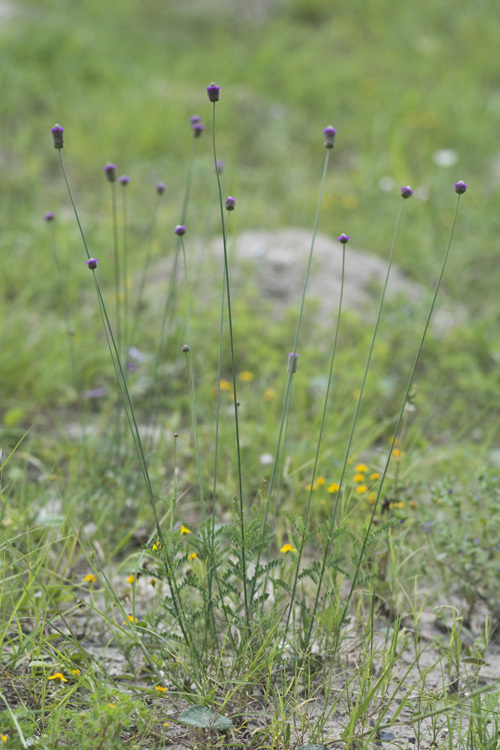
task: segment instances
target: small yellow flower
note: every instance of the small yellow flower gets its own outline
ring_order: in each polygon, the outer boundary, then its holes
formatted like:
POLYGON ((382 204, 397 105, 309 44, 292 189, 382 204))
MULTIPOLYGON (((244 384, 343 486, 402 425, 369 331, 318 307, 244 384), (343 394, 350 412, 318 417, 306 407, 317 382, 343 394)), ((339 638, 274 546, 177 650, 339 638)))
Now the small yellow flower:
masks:
POLYGON ((161 544, 158 540, 157 542, 153 544, 152 549, 152 551, 156 551, 160 549, 161 549, 161 544))
POLYGON ((67 682, 68 680, 64 677, 62 673, 58 672, 48 677, 48 680, 54 680, 56 679, 60 681, 61 682, 67 682))
POLYGON ((73 675, 76 676, 80 675, 80 670, 77 669, 73 669, 72 672, 73 675))
POLYGON ((296 552, 296 549, 290 544, 288 543, 284 545, 280 550, 281 553, 294 552, 296 552))
POLYGON ((241 381, 245 382, 249 382, 253 380, 254 376, 252 372, 248 371, 244 371, 240 373, 239 377, 241 381))
POLYGON ((404 452, 397 448, 394 448, 392 453, 394 457, 399 458, 403 457, 405 455, 404 452))
POLYGON ((366 464, 360 463, 356 465, 355 470, 357 472, 367 472, 369 468, 366 464))
POLYGON ((391 509, 396 508, 403 508, 405 505, 406 504, 402 501, 396 501, 398 502, 393 502, 389 504, 389 508, 391 509))
MULTIPOLYGON (((134 624, 137 622, 137 618, 136 618, 132 615, 127 615, 129 622, 134 624)), ((123 621, 123 624, 127 624, 127 621, 123 621)))
POLYGON ((376 481, 381 478, 381 474, 377 472, 373 472, 370 476, 370 478, 372 481, 376 481))
POLYGON ((377 497, 377 493, 375 492, 370 492, 367 497, 368 501, 370 504, 374 504, 377 497))
POLYGON ((362 494, 367 492, 368 488, 366 485, 362 484, 361 484, 356 488, 356 492, 359 494, 362 494))
POLYGON ((418 507, 418 505, 417 501, 413 500, 409 502, 409 507, 414 508, 418 507))
POLYGON ((95 583, 96 581, 97 580, 95 575, 91 573, 89 573, 83 577, 82 580, 84 582, 95 583))
POLYGON ((151 578, 149 581, 149 584, 154 587, 156 584, 156 580, 155 578, 151 578))
POLYGON ((335 493, 339 491, 340 486, 338 482, 333 482, 332 485, 331 483, 327 489, 327 491, 330 493, 335 493))
POLYGON ((167 692, 167 688, 159 685, 156 685, 154 689, 159 692, 167 692))
POLYGON ((317 486, 322 486, 326 484, 326 479, 323 477, 321 476, 317 478, 316 482, 317 486))
POLYGON ((310 483, 306 485, 305 489, 310 492, 311 488, 314 492, 318 487, 318 486, 317 482, 315 482, 311 485, 310 483))
POLYGON ((264 399, 268 401, 270 401, 274 399, 276 395, 276 393, 275 389, 271 388, 267 389, 264 393, 264 399))
POLYGON ((353 480, 358 483, 366 481, 365 480, 365 476, 363 473, 359 472, 354 475, 353 480))
POLYGON ((8 735, 2 733, 1 735, 0 733, 0 740, 5 743, 8 739, 8 735))
POLYGON ((189 561, 193 560, 198 559, 196 552, 192 552, 194 553, 189 554, 187 560, 188 558, 188 562, 189 561))
POLYGON ((164 728, 167 729, 169 726, 169 722, 167 721, 163 723, 164 728))
POLYGON ((192 533, 186 526, 182 525, 181 526, 180 533, 183 534, 190 534, 192 533))
POLYGON ((219 383, 219 387, 221 391, 231 391, 233 387, 231 383, 225 379, 221 379, 219 383))
POLYGON ((108 706, 109 708, 114 709, 115 705, 114 703, 109 703, 108 706))
POLYGON ((130 574, 126 580, 126 583, 131 584, 133 584, 135 580, 135 578, 134 574, 130 574))

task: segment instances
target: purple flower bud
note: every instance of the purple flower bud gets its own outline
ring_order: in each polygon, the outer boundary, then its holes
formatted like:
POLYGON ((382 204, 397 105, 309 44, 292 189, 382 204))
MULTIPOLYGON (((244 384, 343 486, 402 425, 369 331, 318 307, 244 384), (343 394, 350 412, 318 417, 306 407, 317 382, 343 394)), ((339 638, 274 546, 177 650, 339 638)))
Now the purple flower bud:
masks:
POLYGON ((129 184, 130 180, 130 177, 124 175, 118 178, 118 182, 124 186, 124 187, 129 184))
POLYGON ((182 350, 184 353, 188 353, 190 350, 189 346, 186 343, 184 346, 183 344, 182 350))
POLYGON ((160 195, 164 193, 166 189, 166 187, 165 183, 161 182, 160 182, 156 184, 156 190, 158 194, 159 195, 160 195))
POLYGON ((220 174, 223 172, 224 168, 224 162, 221 160, 217 160, 216 165, 217 172, 220 174))
POLYGON ((47 212, 46 214, 45 212, 44 219, 45 221, 50 222, 54 220, 55 219, 55 215, 54 212, 47 212))
POLYGON ((198 115, 194 115, 190 117, 190 121, 191 125, 201 122, 202 117, 198 115))
POLYGON ((324 136, 324 144, 325 148, 330 149, 334 147, 335 138, 337 130, 331 126, 329 126, 323 130, 324 136))
POLYGON ((55 149, 60 149, 64 147, 64 142, 63 137, 64 127, 57 124, 50 130, 53 136, 54 146, 55 149))
POLYGON ((99 262, 98 259, 94 258, 91 258, 87 260, 86 263, 89 269, 94 270, 97 266, 99 262))
POLYGON ((403 199, 407 199, 413 195, 413 191, 410 186, 405 186, 401 187, 401 195, 403 199))
POLYGON ((208 96, 210 102, 215 102, 219 101, 220 87, 216 85, 216 84, 212 82, 206 89, 208 96))
POLYGON ((225 207, 227 211, 233 211, 235 208, 236 200, 233 196, 228 196, 225 200, 225 207))
POLYGON ((204 130, 205 129, 204 125, 200 122, 196 122, 191 125, 193 132, 195 138, 199 138, 204 130))
POLYGON ((174 232, 177 236, 181 236, 185 234, 186 232, 186 227, 183 225, 177 225, 174 231, 174 232))
POLYGON ((288 354, 288 372, 295 373, 297 370, 297 366, 298 362, 299 354, 293 352, 288 354))
POLYGON ((103 168, 106 176, 109 182, 115 182, 116 180, 116 165, 110 162, 108 162, 103 168))
POLYGON ((341 233, 339 237, 337 237, 338 242, 339 242, 344 245, 348 243, 351 238, 350 236, 345 234, 346 233, 341 233))
POLYGON ((459 181, 457 182, 456 182, 454 187, 457 194, 462 194, 466 192, 467 188, 467 184, 463 181, 459 181))

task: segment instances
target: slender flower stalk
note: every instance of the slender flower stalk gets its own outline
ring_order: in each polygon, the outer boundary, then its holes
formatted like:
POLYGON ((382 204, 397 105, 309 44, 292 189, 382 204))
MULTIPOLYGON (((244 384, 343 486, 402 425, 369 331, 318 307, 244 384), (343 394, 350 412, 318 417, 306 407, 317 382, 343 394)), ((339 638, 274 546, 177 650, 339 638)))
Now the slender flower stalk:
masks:
POLYGON ((185 225, 180 225, 175 228, 174 232, 180 239, 184 269, 185 294, 186 316, 186 324, 188 343, 184 350, 188 361, 188 371, 190 384, 191 396, 192 425, 195 450, 195 459, 197 470, 201 509, 202 520, 204 521, 206 517, 202 477, 201 476, 201 464, 199 448, 197 417, 196 392, 194 374, 192 351, 192 343, 190 321, 189 292, 186 255, 183 237, 186 231, 185 225))
POLYGON ((60 164, 61 168, 87 257, 87 264, 93 275, 98 299, 101 316, 109 350, 123 404, 140 465, 155 520, 158 537, 165 549, 165 571, 171 594, 173 606, 184 638, 195 656, 198 665, 199 657, 195 644, 186 622, 179 591, 171 560, 167 552, 165 541, 159 518, 155 499, 140 435, 117 343, 113 332, 96 272, 98 260, 91 257, 67 176, 61 151, 62 145, 58 147, 60 164))
POLYGON ((117 179, 122 188, 122 206, 123 228, 122 248, 123 288, 123 343, 125 351, 130 344, 129 337, 129 317, 130 317, 128 288, 129 288, 128 279, 128 216, 127 187, 130 181, 128 176, 124 175, 117 179))
POLYGON ((235 423, 239 494, 239 508, 241 543, 241 560, 245 610, 248 629, 250 632, 250 613, 247 586, 245 524, 243 502, 243 491, 241 457, 239 431, 238 408, 238 402, 236 388, 236 380, 234 346, 232 320, 229 271, 228 266, 227 247, 224 214, 224 206, 219 172, 217 165, 216 143, 215 136, 215 105, 219 98, 220 87, 213 83, 207 89, 209 100, 213 103, 212 122, 213 156, 218 188, 222 231, 228 313, 229 332, 231 356, 235 423))
POLYGON ((338 507, 340 500, 354 433, 360 409, 369 368, 379 326, 396 245, 405 201, 412 193, 411 188, 407 187, 401 190, 402 201, 400 207, 388 262, 387 270, 374 329, 357 402, 349 436, 335 503, 330 519, 323 556, 320 575, 317 583, 315 600, 311 616, 311 623, 305 641, 305 649, 309 646, 315 616, 317 609, 328 557, 329 548, 335 522, 338 507))
POLYGON ((116 192, 116 165, 110 162, 103 167, 107 179, 110 184, 111 193, 112 209, 113 241, 114 269, 115 293, 115 318, 118 348, 123 355, 121 300, 121 280, 119 250, 118 235, 117 209, 116 192))
POLYGON ((350 238, 348 235, 342 234, 337 239, 342 245, 342 254, 341 285, 338 311, 333 343, 329 372, 323 410, 310 482, 309 491, 305 512, 303 518, 303 528, 295 566, 295 573, 293 582, 283 640, 286 640, 291 614, 294 608, 297 584, 300 570, 300 565, 307 535, 307 527, 314 484, 315 480, 323 433, 325 424, 335 358, 342 307, 345 272, 345 257, 346 245, 350 238))
MULTIPOLYGON (((264 512, 260 536, 264 535, 278 467, 278 486, 274 503, 273 528, 274 528, 279 505, 279 491, 281 484, 283 465, 283 460, 279 461, 281 450, 281 444, 283 439, 283 449, 286 440, 288 420, 291 400, 293 376, 297 366, 288 368, 288 377, 279 428, 274 460, 264 512)), ((333 145, 333 141, 337 131, 330 126, 324 131, 326 152, 321 183, 309 254, 295 334, 293 349, 289 356, 294 358, 298 357, 297 349, 305 300, 319 220, 330 155, 333 145), (326 130, 333 131, 330 135, 327 146, 326 130)), ((260 552, 257 559, 257 568, 260 562, 260 552)), ((251 596, 253 599, 255 583, 251 596)))
POLYGON ((460 181, 454 184, 457 197, 455 208, 448 241, 444 255, 443 260, 433 296, 408 381, 407 387, 391 442, 385 465, 381 477, 371 515, 363 540, 354 574, 337 632, 337 643, 341 627, 345 619, 359 575, 360 570, 367 544, 370 536, 382 491, 390 463, 404 416, 406 407, 416 371, 420 358, 438 294, 447 262, 451 246, 458 213, 461 195, 467 191, 466 182, 460 181))

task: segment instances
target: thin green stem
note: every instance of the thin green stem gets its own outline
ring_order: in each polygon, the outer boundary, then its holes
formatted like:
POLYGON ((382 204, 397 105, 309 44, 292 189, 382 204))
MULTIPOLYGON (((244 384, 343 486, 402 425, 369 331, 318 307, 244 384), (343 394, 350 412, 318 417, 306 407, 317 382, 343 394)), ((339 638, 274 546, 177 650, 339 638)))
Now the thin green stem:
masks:
MULTIPOLYGON (((279 477, 278 488, 281 488, 281 479, 283 467, 283 461, 279 461, 281 441, 285 442, 288 422, 291 399, 292 383, 295 367, 289 366, 287 383, 277 439, 275 454, 261 530, 261 537, 264 535, 276 476, 276 472, 279 466, 279 477)), ((289 364, 297 354, 297 349, 305 300, 319 220, 330 155, 330 148, 326 152, 321 184, 313 229, 310 249, 302 293, 292 353, 289 354, 289 364)), ((279 492, 276 492, 275 507, 273 519, 273 529, 276 520, 279 503, 279 492)), ((253 599, 256 579, 252 588, 251 599, 253 599)), ((257 559, 257 569, 260 562, 260 552, 257 559)))
POLYGON ((130 336, 130 343, 134 345, 138 322, 140 316, 144 290, 146 282, 152 254, 152 244, 158 209, 162 199, 162 193, 159 193, 152 214, 148 235, 146 251, 145 257, 140 278, 136 302, 135 301, 134 318, 130 336))
POLYGON ((315 478, 316 474, 326 417, 336 351, 342 307, 345 271, 345 244, 343 244, 340 297, 336 324, 335 329, 329 372, 320 427, 310 483, 309 493, 303 520, 303 528, 295 568, 295 573, 294 578, 283 639, 285 640, 288 631, 291 614, 294 606, 297 585, 300 569, 300 565, 305 544, 307 537, 307 527, 315 478))
POLYGON ((247 586, 245 524, 243 502, 242 470, 239 432, 238 405, 236 387, 236 380, 234 346, 232 322, 230 287, 228 264, 226 234, 224 216, 224 207, 219 172, 217 165, 215 131, 215 102, 213 102, 213 116, 212 131, 214 164, 217 178, 221 219, 226 285, 229 330, 232 370, 235 425, 239 491, 239 507, 241 542, 242 540, 241 557, 245 610, 248 628, 250 632, 250 616, 247 586))
POLYGON ((407 386, 393 436, 373 507, 370 519, 363 541, 350 589, 339 626, 339 630, 345 618, 357 581, 361 565, 370 535, 385 480, 397 438, 405 413, 405 408, 412 385, 427 333, 444 273, 450 250, 460 202, 460 194, 457 194, 457 199, 449 237, 440 272, 419 344, 408 381, 407 386))
POLYGON ((204 521, 206 517, 202 478, 201 473, 201 462, 199 450, 198 430, 197 421, 196 394, 193 363, 191 330, 190 325, 189 291, 187 271, 187 263, 184 242, 181 235, 181 246, 183 258, 184 270, 185 291, 186 313, 186 326, 189 350, 188 354, 189 370, 189 377, 191 390, 192 410, 192 421, 193 435, 195 450, 195 459, 196 463, 200 497, 202 520, 204 521))
POLYGON ((122 345, 123 347, 122 334, 121 309, 121 289, 120 266, 118 232, 116 190, 116 182, 110 182, 112 201, 112 213, 113 235, 114 271, 115 295, 115 304, 116 326, 118 348, 121 354, 123 354, 122 345))
POLYGON ((395 230, 384 284, 381 297, 376 321, 359 393, 345 455, 334 508, 330 518, 328 533, 323 556, 321 570, 317 586, 315 600, 311 617, 309 630, 305 642, 305 648, 309 646, 315 616, 317 609, 325 571, 327 563, 329 547, 342 490, 346 470, 361 404, 365 385, 380 321, 393 259, 397 239, 405 201, 406 200, 402 199, 395 230))
POLYGON ((123 323, 123 345, 126 352, 130 344, 129 335, 129 316, 130 312, 129 308, 128 277, 128 216, 127 193, 127 188, 126 183, 122 183, 122 205, 123 227, 123 238, 122 242, 123 258, 122 266, 123 268, 123 302, 124 306, 123 323))

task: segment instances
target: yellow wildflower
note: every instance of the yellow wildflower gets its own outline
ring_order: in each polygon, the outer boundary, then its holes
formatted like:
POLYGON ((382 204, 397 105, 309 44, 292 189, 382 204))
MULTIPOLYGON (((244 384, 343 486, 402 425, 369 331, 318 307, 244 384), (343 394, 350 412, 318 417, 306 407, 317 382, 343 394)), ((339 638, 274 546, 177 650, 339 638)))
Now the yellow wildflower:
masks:
POLYGON ((377 493, 375 492, 370 492, 367 497, 368 501, 370 504, 374 504, 377 497, 377 493))
POLYGON ((394 508, 403 508, 405 505, 406 504, 402 501, 396 501, 398 502, 393 502, 389 504, 389 508, 393 509, 394 508))
POLYGON ((109 708, 114 709, 115 705, 114 703, 109 703, 108 706, 109 708))
POLYGON ((80 670, 77 669, 73 669, 72 672, 73 675, 76 676, 80 675, 80 670))
POLYGON ((188 558, 188 562, 189 561, 193 560, 198 559, 196 552, 192 552, 194 553, 189 554, 187 560, 188 558))
POLYGON ((180 533, 183 534, 190 534, 192 533, 186 526, 182 525, 181 526, 180 533))
POLYGON ((370 469, 369 468, 366 464, 360 463, 356 465, 355 470, 357 472, 366 472, 370 469))
POLYGON ((130 574, 126 580, 126 583, 131 584, 133 584, 135 580, 135 578, 134 574, 130 574))
POLYGON ((368 488, 366 485, 362 484, 361 484, 356 488, 356 492, 360 494, 367 492, 368 488))
POLYGON ((280 550, 281 553, 294 552, 296 552, 296 549, 290 544, 288 543, 284 545, 280 550))
POLYGON ((149 584, 154 587, 156 584, 156 580, 155 578, 151 578, 149 581, 149 584))
POLYGON ((154 689, 159 692, 167 692, 167 688, 159 685, 156 685, 154 689))
POLYGON ((168 728, 169 726, 169 722, 167 721, 166 720, 163 724, 164 728, 168 728))
POLYGON ((161 543, 158 541, 152 545, 152 551, 156 551, 160 549, 161 549, 161 543))
POLYGON ((53 680, 57 679, 61 682, 66 682, 68 681, 63 675, 61 672, 58 672, 48 677, 48 680, 53 680))
POLYGON ((248 371, 244 371, 240 373, 239 377, 241 381, 245 382, 249 382, 253 380, 254 376, 252 372, 248 371))
POLYGON ((381 478, 381 474, 377 472, 373 472, 370 476, 370 478, 372 481, 376 481, 381 478))
POLYGON ((264 399, 268 401, 274 400, 276 393, 275 389, 271 388, 267 389, 264 393, 264 399))
POLYGON ((2 733, 1 735, 0 733, 0 740, 5 743, 8 739, 8 735, 2 733))
MULTIPOLYGON (((129 621, 134 624, 137 622, 137 617, 136 619, 133 615, 129 615, 127 616, 129 621)), ((125 621, 123 621, 123 624, 127 624, 127 622, 125 621)))
POLYGON ((219 387, 221 391, 231 391, 233 387, 231 383, 225 379, 221 379, 219 383, 219 387))
POLYGON ((91 573, 89 573, 83 577, 82 580, 84 582, 95 583, 96 581, 97 580, 95 575, 91 573))
POLYGON ((358 483, 366 481, 365 480, 365 476, 363 473, 359 472, 354 475, 353 480, 358 483))
POLYGON ((394 457, 399 458, 404 456, 404 452, 397 448, 394 448, 392 453, 394 457))
POLYGON ((321 477, 318 477, 316 482, 317 486, 322 486, 326 484, 326 480, 324 477, 320 476, 321 477))
POLYGON ((310 483, 306 485, 306 490, 309 491, 312 489, 314 491, 316 490, 318 486, 317 482, 315 482, 311 485, 310 483))
POLYGON ((327 489, 327 491, 330 493, 334 493, 338 492, 340 486, 338 482, 333 482, 332 485, 331 483, 327 489))

